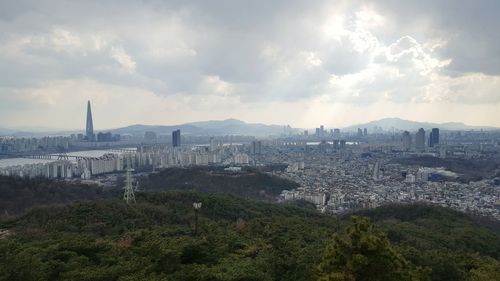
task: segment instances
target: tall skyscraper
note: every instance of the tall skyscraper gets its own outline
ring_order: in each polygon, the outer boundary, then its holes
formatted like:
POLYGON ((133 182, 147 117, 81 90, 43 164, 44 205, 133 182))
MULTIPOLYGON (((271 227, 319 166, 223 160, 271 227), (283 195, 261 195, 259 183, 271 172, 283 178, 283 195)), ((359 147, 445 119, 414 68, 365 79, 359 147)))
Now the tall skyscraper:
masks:
POLYGON ((410 132, 406 131, 404 131, 402 137, 403 148, 405 151, 409 151, 411 149, 412 141, 412 140, 410 132))
POLYGON ((252 141, 251 146, 251 154, 261 154, 262 152, 262 145, 261 141, 254 141, 256 140, 252 141))
POLYGON ((415 137, 415 146, 417 150, 424 150, 425 148, 425 130, 422 128, 420 128, 416 134, 415 137))
POLYGON ((172 132, 172 143, 173 147, 180 147, 181 145, 181 133, 180 129, 179 129, 172 132))
POLYGON ((212 152, 216 150, 216 145, 215 141, 213 137, 210 137, 209 142, 209 152, 212 152))
POLYGON ((439 129, 437 128, 433 128, 430 134, 429 139, 429 147, 433 147, 439 144, 439 129))
POLYGON ((378 161, 377 161, 374 166, 373 171, 373 180, 377 181, 378 180, 382 177, 381 176, 380 165, 378 161))
POLYGON ((90 101, 88 101, 87 108, 86 130, 86 137, 87 141, 93 141, 95 140, 95 136, 94 132, 92 114, 90 101))

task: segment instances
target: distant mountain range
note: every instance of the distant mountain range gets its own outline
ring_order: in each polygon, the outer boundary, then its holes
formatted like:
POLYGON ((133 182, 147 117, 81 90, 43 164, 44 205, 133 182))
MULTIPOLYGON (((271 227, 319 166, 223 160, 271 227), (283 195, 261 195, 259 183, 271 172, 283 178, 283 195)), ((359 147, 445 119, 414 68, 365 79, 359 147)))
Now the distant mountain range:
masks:
POLYGON ((44 127, 27 127, 23 126, 21 127, 0 127, 0 136, 28 137, 39 137, 43 136, 62 135, 68 135, 79 131, 68 129, 60 129, 44 127))
POLYGON ((237 135, 260 136, 280 135, 284 133, 285 126, 279 125, 269 125, 258 123, 248 123, 235 119, 226 119, 228 120, 209 121, 195 122, 178 125, 159 126, 143 125, 134 125, 116 129, 110 130, 112 133, 140 135, 147 131, 151 131, 160 134, 170 134, 173 130, 180 129, 182 134, 195 135, 237 135))
MULTIPOLYGON (((178 125, 146 125, 138 124, 115 129, 97 130, 102 131, 111 132, 115 134, 120 134, 143 135, 148 131, 154 132, 158 134, 170 134, 173 130, 180 129, 182 134, 189 135, 209 136, 216 135, 236 135, 259 136, 266 136, 279 135, 283 134, 285 130, 285 126, 281 125, 269 125, 258 123, 248 123, 235 119, 228 119, 224 120, 207 121, 187 123, 178 125)), ((34 128, 30 130, 23 128, 0 128, 0 135, 4 135, 20 137, 45 136, 48 135, 66 135, 83 132, 83 130, 61 130, 42 128, 34 128)), ((299 131, 296 129, 289 129, 293 131, 299 131)))
POLYGON ((375 127, 380 127, 384 130, 402 130, 415 131, 419 129, 419 128, 423 128, 427 130, 433 128, 438 128, 442 130, 495 130, 500 128, 485 126, 472 126, 464 124, 459 122, 437 123, 421 122, 406 120, 398 118, 385 118, 380 120, 372 121, 367 123, 355 125, 343 128, 343 130, 348 131, 353 131, 359 128, 365 129, 363 128, 371 129, 375 127))
MULTIPOLYGON (((228 119, 224 120, 194 122, 177 125, 146 125, 138 124, 120 128, 105 130, 117 134, 144 135, 145 131, 150 131, 160 134, 170 134, 173 130, 180 129, 182 134, 206 136, 229 135, 266 136, 275 136, 283 134, 285 132, 297 133, 303 131, 303 129, 287 128, 283 125, 268 125, 260 123, 247 123, 243 121, 235 119, 228 119)), ((402 130, 415 131, 420 128, 429 129, 437 127, 443 130, 496 130, 500 128, 485 126, 472 126, 457 122, 445 123, 439 123, 419 122, 395 118, 386 118, 365 123, 342 128, 343 131, 355 131, 359 128, 366 128, 371 131, 374 127, 381 128, 386 131, 395 130, 402 130)), ((59 130, 44 128, 0 128, 0 135, 5 135, 21 137, 41 136, 50 135, 68 135, 72 133, 80 133, 84 130, 59 130)))
POLYGON ((0 136, 8 136, 21 138, 22 137, 28 137, 26 138, 33 137, 54 136, 58 136, 69 135, 73 133, 79 133, 82 131, 69 130, 65 130, 49 128, 8 128, 0 127, 0 136))

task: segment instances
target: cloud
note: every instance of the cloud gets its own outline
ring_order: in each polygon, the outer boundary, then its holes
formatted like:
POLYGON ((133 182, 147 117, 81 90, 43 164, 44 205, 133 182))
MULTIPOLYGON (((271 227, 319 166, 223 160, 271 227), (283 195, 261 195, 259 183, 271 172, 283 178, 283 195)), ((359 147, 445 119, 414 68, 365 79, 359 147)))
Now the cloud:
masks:
POLYGON ((111 57, 119 63, 123 70, 129 73, 131 73, 135 71, 136 66, 136 62, 120 47, 112 47, 111 50, 111 57))
POLYGON ((454 0, 435 1, 431 0, 413 1, 403 1, 388 0, 377 2, 377 6, 392 20, 394 32, 404 32, 423 39, 441 38, 447 42, 447 47, 440 50, 440 56, 452 60, 447 69, 451 72, 463 73, 474 72, 490 75, 500 75, 500 58, 498 54, 500 50, 500 39, 497 35, 497 31, 500 24, 498 13, 500 9, 500 2, 493 0, 478 1, 454 0))
MULTIPOLYGON (((98 99, 91 91, 95 90, 103 96, 116 96, 117 89, 137 98, 141 95, 150 101, 145 106, 155 107, 168 99, 201 119, 217 116, 231 117, 248 116, 251 109, 258 115, 265 116, 269 105, 287 115, 295 111, 297 105, 321 104, 333 108, 343 105, 369 107, 382 104, 398 104, 403 107, 445 103, 459 107, 465 104, 487 105, 500 103, 498 88, 500 73, 499 40, 495 33, 500 21, 496 16, 500 6, 496 1, 471 2, 467 1, 340 1, 215 1, 148 1, 126 0, 115 3, 108 1, 20 1, 0 3, 0 102, 12 104, 14 99, 21 102, 24 113, 30 115, 37 101, 66 100, 76 91, 67 86, 82 87, 90 92, 79 92, 83 101, 85 95, 98 99), (27 93, 39 93, 33 101, 23 99, 27 93), (220 109, 216 114, 211 113, 218 105, 220 109), (473 23, 465 19, 475 17, 473 23)), ((165 116, 160 114, 154 119, 137 115, 139 121, 164 120, 165 116)), ((125 107, 138 106, 133 103, 124 103, 125 107)))

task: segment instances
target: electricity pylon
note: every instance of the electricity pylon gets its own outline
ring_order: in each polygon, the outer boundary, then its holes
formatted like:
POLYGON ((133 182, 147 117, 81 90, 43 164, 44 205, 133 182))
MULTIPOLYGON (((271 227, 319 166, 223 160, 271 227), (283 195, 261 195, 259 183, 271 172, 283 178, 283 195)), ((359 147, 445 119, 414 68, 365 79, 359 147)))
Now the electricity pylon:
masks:
POLYGON ((132 203, 136 203, 135 195, 134 192, 134 188, 132 184, 132 176, 131 173, 135 170, 130 167, 130 158, 127 158, 127 162, 126 177, 125 183, 123 200, 128 204, 132 203))

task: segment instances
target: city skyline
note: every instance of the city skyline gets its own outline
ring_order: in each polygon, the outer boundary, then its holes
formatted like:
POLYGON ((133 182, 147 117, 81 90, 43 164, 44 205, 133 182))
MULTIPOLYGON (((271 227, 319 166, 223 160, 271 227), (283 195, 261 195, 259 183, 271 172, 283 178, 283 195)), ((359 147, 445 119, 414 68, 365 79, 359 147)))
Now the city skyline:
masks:
MULTIPOLYGON (((314 130, 318 129, 318 126, 325 126, 330 130, 345 130, 353 133, 358 129, 367 130, 372 130, 375 128, 382 128, 383 131, 387 132, 393 129, 401 132, 408 130, 413 133, 417 132, 420 127, 425 128, 429 130, 436 126, 447 126, 451 124, 452 128, 448 129, 444 130, 455 131, 484 130, 499 130, 500 127, 486 126, 475 126, 461 122, 454 122, 436 123, 402 119, 397 117, 388 117, 383 119, 374 120, 364 123, 351 124, 347 126, 343 127, 332 125, 317 124, 316 127, 303 128, 290 126, 290 128, 296 130, 296 133, 305 133, 300 130, 306 130, 310 134, 314 134, 314 130), (410 122, 419 127, 419 128, 409 129, 405 127, 383 126, 370 124, 392 119, 398 120, 404 122, 410 122)), ((121 127, 103 128, 99 127, 93 130, 96 132, 103 132, 113 130, 120 130, 128 127, 139 126, 144 126, 144 131, 149 127, 171 127, 188 126, 193 124, 209 122, 227 122, 235 121, 250 125, 277 126, 285 127, 290 124, 253 123, 234 118, 226 118, 228 119, 212 120, 200 120, 193 122, 174 124, 131 124, 121 127)), ((86 127, 63 128, 43 127, 22 127, 7 127, 0 127, 0 134, 3 130, 7 130, 13 133, 19 132, 22 133, 34 133, 38 134, 43 133, 74 133, 81 132, 86 136, 86 127)), ((165 134, 169 134, 170 132, 165 131, 165 134)))
MULTIPOLYGON (((344 126, 340 126, 329 124, 317 124, 310 127, 297 127, 291 126, 290 129, 301 130, 308 130, 308 133, 314 134, 314 131, 326 126, 327 130, 339 129, 346 130, 350 132, 354 132, 359 129, 365 130, 369 129, 380 128, 386 131, 393 129, 403 131, 408 130, 412 132, 417 132, 420 127, 430 129, 436 127, 444 126, 446 130, 456 131, 467 130, 498 130, 500 127, 488 126, 477 126, 460 122, 448 122, 438 123, 414 120, 409 120, 396 117, 388 117, 380 119, 373 120, 363 123, 355 123, 344 126), (387 125, 386 122, 393 123, 399 123, 402 125, 387 125), (407 126, 415 127, 412 129, 405 126, 407 123, 412 125, 407 126)), ((192 122, 173 124, 129 124, 122 127, 115 127, 105 128, 99 127, 94 130, 93 119, 93 114, 90 105, 91 101, 88 101, 85 113, 86 119, 86 127, 61 128, 44 126, 38 127, 32 126, 9 127, 9 126, 0 127, 0 131, 5 130, 16 132, 50 133, 59 132, 83 132, 85 137, 89 134, 88 130, 89 126, 89 119, 92 132, 115 130, 134 126, 155 127, 172 127, 189 125, 201 123, 220 122, 239 122, 250 125, 277 126, 287 127, 291 124, 276 124, 261 122, 250 122, 235 118, 230 118, 215 120, 199 120, 192 122)))
POLYGON ((203 120, 241 119, 251 123, 288 124, 300 128, 313 128, 319 124, 329 124, 339 127, 390 117, 438 123, 459 121, 472 125, 500 127, 500 119, 495 117, 500 108, 500 65, 496 30, 500 23, 497 15, 500 5, 497 1, 408 1, 404 5, 393 1, 274 1, 232 2, 178 1, 145 2, 132 0, 116 3, 58 1, 58 9, 49 1, 26 1, 0 3, 0 32, 0 116, 3 127, 49 126, 57 128, 80 128, 81 121, 73 117, 87 100, 93 100, 94 116, 98 128, 115 128, 135 124, 180 124, 203 120), (473 24, 464 19, 475 17, 473 24))

